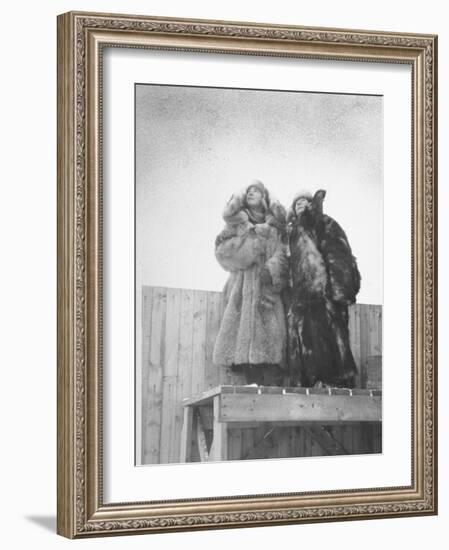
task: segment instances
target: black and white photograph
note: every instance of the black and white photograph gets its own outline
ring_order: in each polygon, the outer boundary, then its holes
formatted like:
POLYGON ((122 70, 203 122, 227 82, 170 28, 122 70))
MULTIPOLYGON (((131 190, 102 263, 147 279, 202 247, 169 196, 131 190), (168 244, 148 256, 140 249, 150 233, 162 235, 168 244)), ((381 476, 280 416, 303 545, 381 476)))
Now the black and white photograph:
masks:
POLYGON ((380 0, 370 9, 356 0, 309 2, 212 2, 204 0, 72 0, 19 2, 3 4, 1 118, 4 139, 2 213, 2 374, 2 515, 4 549, 66 550, 114 547, 201 550, 268 549, 297 544, 315 550, 379 550, 397 540, 408 550, 439 550, 449 534, 449 447, 444 423, 449 414, 445 390, 449 386, 448 285, 449 185, 437 185, 449 178, 449 129, 449 35, 445 5, 438 1, 397 3, 380 0))
POLYGON ((135 91, 135 465, 353 455, 382 453, 383 157, 383 97, 379 95, 187 86, 137 83, 135 91))

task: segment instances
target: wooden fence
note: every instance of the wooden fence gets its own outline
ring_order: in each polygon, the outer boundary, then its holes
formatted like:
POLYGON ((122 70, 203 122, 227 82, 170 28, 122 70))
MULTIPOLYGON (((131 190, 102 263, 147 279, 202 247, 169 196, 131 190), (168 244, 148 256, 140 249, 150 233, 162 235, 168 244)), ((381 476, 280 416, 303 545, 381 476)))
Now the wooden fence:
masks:
MULTIPOLYGON (((237 383, 228 369, 214 365, 212 361, 213 346, 219 329, 223 306, 221 292, 203 291, 143 286, 142 328, 142 464, 179 462, 180 452, 180 439, 183 417, 183 400, 199 394, 205 390, 221 384, 237 383)), ((359 387, 377 388, 381 386, 382 323, 382 307, 377 305, 354 304, 350 309, 350 334, 352 350, 360 373, 359 387)), ((361 435, 357 444, 353 432, 349 433, 350 427, 341 427, 342 437, 351 438, 353 452, 369 452, 370 446, 361 435)), ((284 447, 310 447, 309 454, 320 454, 315 448, 312 439, 308 444, 306 436, 302 442, 283 442, 284 447)), ((244 438, 243 445, 248 445, 252 436, 249 431, 244 438)), ((374 431, 379 439, 379 428, 374 431)), ((303 456, 296 453, 286 456, 303 456)), ((258 429, 254 429, 254 438, 258 429)), ((235 437, 241 439, 241 433, 235 437)))

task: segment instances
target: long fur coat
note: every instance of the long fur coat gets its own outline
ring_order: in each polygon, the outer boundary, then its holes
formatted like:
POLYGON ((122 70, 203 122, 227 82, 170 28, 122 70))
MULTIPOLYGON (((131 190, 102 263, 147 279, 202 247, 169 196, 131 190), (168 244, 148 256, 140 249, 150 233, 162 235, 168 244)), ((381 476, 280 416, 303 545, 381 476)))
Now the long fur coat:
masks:
POLYGON ((222 232, 217 236, 215 250, 216 257, 221 266, 230 274, 224 289, 224 314, 214 347, 213 360, 215 364, 224 366, 239 365, 282 365, 285 359, 286 349, 286 317, 281 292, 288 282, 288 270, 286 236, 286 211, 277 201, 268 200, 268 206, 264 219, 261 223, 255 223, 245 205, 244 196, 233 196, 227 204, 223 215, 226 225, 222 232))
POLYGON ((327 385, 352 387, 357 370, 350 346, 348 324, 348 305, 354 303, 360 288, 361 277, 345 232, 335 220, 323 213, 322 206, 326 191, 319 190, 315 195, 304 212, 298 218, 294 211, 295 200, 288 214, 291 282, 288 317, 289 354, 290 370, 303 386, 312 386, 319 381, 327 385))

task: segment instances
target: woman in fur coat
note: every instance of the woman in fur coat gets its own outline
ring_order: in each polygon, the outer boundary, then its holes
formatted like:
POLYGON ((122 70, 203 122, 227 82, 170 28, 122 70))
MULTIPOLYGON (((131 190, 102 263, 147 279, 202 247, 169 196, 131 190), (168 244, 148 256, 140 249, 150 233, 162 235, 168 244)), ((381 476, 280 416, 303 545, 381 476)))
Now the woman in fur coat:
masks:
POLYGON ((357 370, 350 347, 348 323, 348 305, 354 303, 360 288, 360 274, 345 232, 335 220, 323 213, 323 202, 326 192, 320 189, 314 196, 307 192, 299 193, 294 200, 288 214, 291 288, 290 304, 288 314, 289 350, 290 371, 298 376, 301 386, 322 386, 353 387, 357 370))
POLYGON ((225 208, 223 216, 226 226, 216 239, 215 252, 218 262, 230 274, 224 289, 224 312, 214 348, 213 360, 216 365, 229 366, 236 372, 241 372, 245 375, 247 382, 268 385, 282 385, 286 345, 286 319, 281 293, 288 281, 288 270, 286 236, 286 212, 279 202, 270 199, 269 193, 261 182, 257 181, 248 187, 242 196, 233 195, 225 208))

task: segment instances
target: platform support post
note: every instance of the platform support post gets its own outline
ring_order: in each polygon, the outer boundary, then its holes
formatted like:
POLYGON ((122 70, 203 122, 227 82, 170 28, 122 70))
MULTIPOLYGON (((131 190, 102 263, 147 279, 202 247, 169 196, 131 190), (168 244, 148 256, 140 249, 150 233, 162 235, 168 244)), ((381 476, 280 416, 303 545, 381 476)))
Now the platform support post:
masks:
POLYGON ((183 423, 181 433, 180 458, 180 462, 182 463, 191 462, 192 437, 193 411, 193 406, 185 406, 183 413, 183 423))
POLYGON ((209 460, 214 461, 223 461, 227 460, 228 454, 228 447, 227 443, 228 433, 228 422, 220 422, 220 410, 221 396, 216 394, 213 399, 213 441, 209 460))

